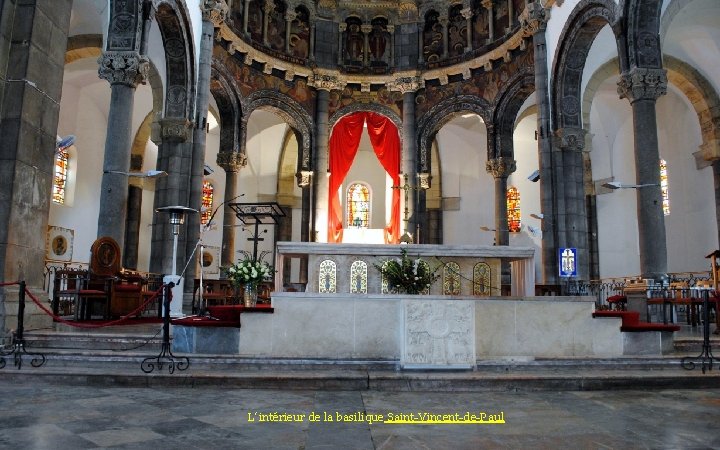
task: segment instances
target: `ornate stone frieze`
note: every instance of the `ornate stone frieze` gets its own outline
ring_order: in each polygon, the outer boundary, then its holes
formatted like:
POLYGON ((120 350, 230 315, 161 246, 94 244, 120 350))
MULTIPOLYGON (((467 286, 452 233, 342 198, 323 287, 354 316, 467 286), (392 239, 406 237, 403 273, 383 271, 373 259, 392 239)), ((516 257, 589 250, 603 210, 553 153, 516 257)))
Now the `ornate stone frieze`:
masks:
POLYGON ((632 103, 637 100, 645 99, 648 100, 654 100, 667 93, 667 77, 666 70, 662 69, 640 68, 634 68, 629 71, 621 74, 617 90, 620 98, 627 98, 632 103))
POLYGON ((203 21, 208 21, 212 22, 215 28, 219 28, 226 20, 229 12, 229 9, 225 0, 203 0, 200 6, 203 21))
POLYGON ((585 138, 586 132, 583 128, 566 127, 557 130, 555 134, 557 141, 557 145, 566 151, 582 151, 585 146, 585 138))
POLYGON ((417 176, 418 181, 418 185, 420 189, 426 190, 431 188, 431 181, 432 177, 430 173, 422 172, 424 173, 418 173, 417 176))
POLYGON ((104 52, 98 59, 99 68, 98 73, 99 77, 106 80, 111 84, 123 84, 134 88, 140 83, 144 84, 147 79, 149 71, 149 61, 147 57, 135 52, 104 52))
POLYGON ((524 34, 527 36, 531 36, 539 32, 544 32, 550 17, 550 10, 543 7, 539 1, 533 1, 532 3, 528 4, 519 17, 519 21, 524 34))
POLYGON ((486 171, 491 174, 495 178, 507 178, 511 174, 516 171, 516 162, 514 159, 507 157, 498 157, 500 158, 491 159, 486 162, 486 171))
POLYGON ((314 173, 313 171, 301 171, 296 174, 297 183, 298 187, 302 187, 301 188, 310 186, 311 184, 314 173))
POLYGON ((387 83, 388 90, 393 91, 398 91, 404 94, 408 92, 414 92, 418 90, 423 84, 421 79, 415 75, 411 77, 399 77, 387 83))
POLYGON ((216 160, 217 164, 221 167, 227 172, 237 172, 243 167, 247 166, 247 157, 244 153, 236 152, 218 152, 216 160))
POLYGON ((170 142, 177 143, 188 142, 191 137, 193 123, 185 118, 172 118, 164 118, 153 124, 151 132, 152 134, 152 141, 158 145, 162 142, 170 142))
POLYGON ((310 79, 309 77, 308 85, 315 87, 316 89, 327 90, 327 91, 343 89, 347 83, 339 78, 337 74, 325 73, 315 73, 310 79))

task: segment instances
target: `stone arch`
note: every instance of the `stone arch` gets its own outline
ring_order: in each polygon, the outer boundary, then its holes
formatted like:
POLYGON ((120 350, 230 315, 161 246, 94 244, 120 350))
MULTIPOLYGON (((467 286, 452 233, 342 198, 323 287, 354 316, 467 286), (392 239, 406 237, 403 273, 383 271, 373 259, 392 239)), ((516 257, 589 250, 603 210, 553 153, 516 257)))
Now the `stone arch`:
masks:
POLYGON ((659 34, 660 26, 660 16, 663 0, 621 0, 621 5, 626 32, 626 50, 627 64, 622 66, 624 70, 636 67, 651 68, 662 68, 662 57, 659 34))
MULTIPOLYGON (((602 28, 609 24, 614 30, 618 37, 617 26, 618 19, 615 2, 611 0, 581 0, 570 15, 558 40, 559 44, 555 54, 552 71, 554 83, 552 96, 553 124, 554 129, 573 128, 578 129, 582 126, 581 109, 581 87, 583 71, 585 66, 587 55, 595 38, 602 28)), ((619 48, 618 54, 622 54, 619 48)))
POLYGON ((68 37, 67 46, 65 56, 65 65, 84 58, 89 57, 98 58, 102 53, 103 36, 100 34, 85 34, 68 37))
POLYGON ((239 95, 239 91, 232 77, 227 71, 225 67, 219 64, 213 64, 211 70, 210 91, 217 105, 220 119, 220 152, 239 152, 241 139, 240 133, 239 124, 243 115, 242 110, 242 105, 239 95))
POLYGON ((166 63, 166 80, 164 117, 186 118, 192 120, 194 108, 195 90, 195 63, 192 30, 188 12, 184 3, 165 0, 155 1, 155 18, 162 37, 166 63))
POLYGON ((390 108, 386 106, 378 104, 372 104, 355 103, 339 109, 329 118, 328 125, 329 132, 328 135, 332 135, 332 130, 336 123, 345 116, 360 111, 367 111, 383 115, 393 121, 398 131, 402 144, 403 128, 402 121, 398 114, 390 108))
POLYGON ((474 113, 481 117, 486 125, 492 123, 492 106, 484 99, 480 97, 472 95, 460 95, 444 100, 431 108, 422 118, 417 125, 417 133, 418 153, 417 157, 418 165, 418 172, 425 173, 430 173, 431 160, 430 156, 432 143, 437 132, 455 116, 460 113, 474 113))
MULTIPOLYGON (((698 118, 703 140, 702 148, 704 157, 720 156, 720 97, 707 79, 690 65, 679 59, 669 55, 664 55, 664 65, 667 70, 669 82, 676 86, 687 98, 693 106, 698 118)), ((619 74, 616 58, 609 61, 595 71, 588 83, 583 98, 583 128, 589 129, 590 109, 595 94, 600 84, 609 77, 619 74)))
POLYGON ((500 157, 507 157, 514 158, 513 132, 519 111, 525 101, 535 90, 535 80, 532 68, 525 68, 515 74, 506 86, 505 90, 500 95, 497 106, 494 110, 492 125, 494 138, 493 140, 494 148, 488 147, 488 160, 500 157))
POLYGON ((312 131, 314 128, 313 120, 301 105, 289 96, 275 91, 267 90, 260 90, 252 93, 247 97, 244 103, 246 113, 242 116, 241 123, 242 130, 246 130, 249 117, 254 110, 262 108, 270 110, 282 117, 293 130, 299 143, 298 172, 312 170, 311 148, 312 131))
POLYGON ((679 12, 695 0, 671 0, 661 18, 659 30, 660 40, 661 43, 664 42, 667 32, 674 19, 679 12))

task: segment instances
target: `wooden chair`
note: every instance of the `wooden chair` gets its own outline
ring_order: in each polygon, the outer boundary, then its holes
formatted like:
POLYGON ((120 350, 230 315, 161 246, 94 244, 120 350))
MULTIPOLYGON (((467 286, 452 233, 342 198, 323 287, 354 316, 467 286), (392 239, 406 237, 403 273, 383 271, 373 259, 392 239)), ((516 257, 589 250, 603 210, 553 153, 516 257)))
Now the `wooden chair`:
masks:
POLYGON ((116 241, 110 237, 101 237, 94 242, 91 248, 90 271, 92 277, 103 280, 110 280, 109 315, 115 317, 126 315, 139 307, 142 301, 142 288, 144 280, 137 272, 125 272, 121 267, 120 248, 116 241))
POLYGON ((94 306, 99 303, 102 308, 102 318, 108 319, 110 314, 109 308, 111 291, 111 280, 107 278, 103 280, 93 278, 89 270, 75 269, 61 269, 56 271, 54 281, 52 306, 54 315, 59 315, 61 305, 65 313, 73 310, 74 320, 87 320, 91 319, 94 306))

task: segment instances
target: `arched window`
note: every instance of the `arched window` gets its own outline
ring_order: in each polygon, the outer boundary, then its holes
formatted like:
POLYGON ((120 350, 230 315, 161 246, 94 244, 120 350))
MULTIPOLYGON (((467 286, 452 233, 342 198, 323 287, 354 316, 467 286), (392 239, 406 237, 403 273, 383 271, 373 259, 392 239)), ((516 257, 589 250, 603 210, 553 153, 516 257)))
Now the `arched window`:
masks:
POLYGON ((69 157, 68 149, 57 149, 55 159, 55 165, 52 196, 52 202, 59 204, 65 204, 68 171, 69 157))
POLYGON ((370 191, 366 184, 359 183, 352 183, 347 190, 347 223, 348 227, 361 228, 369 228, 370 224, 369 216, 370 212, 370 191))
POLYGON ((663 201, 663 211, 666 216, 670 214, 669 192, 668 185, 668 181, 667 164, 665 160, 661 158, 660 163, 660 182, 663 201))
POLYGON ((512 232, 519 232, 521 228, 520 194, 516 187, 508 187, 506 196, 507 204, 508 231, 512 232))
POLYGON ((211 182, 207 180, 204 180, 202 190, 202 208, 203 210, 201 214, 201 224, 205 225, 209 221, 212 214, 213 201, 214 197, 214 188, 211 182))

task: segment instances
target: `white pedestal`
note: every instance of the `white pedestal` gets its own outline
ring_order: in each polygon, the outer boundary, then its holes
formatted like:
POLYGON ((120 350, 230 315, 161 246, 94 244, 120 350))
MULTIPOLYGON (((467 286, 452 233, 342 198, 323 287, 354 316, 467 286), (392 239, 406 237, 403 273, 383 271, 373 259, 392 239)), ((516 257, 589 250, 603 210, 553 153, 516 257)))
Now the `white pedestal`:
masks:
POLYGON ((183 280, 180 276, 176 275, 166 275, 163 279, 163 283, 167 284, 171 282, 175 283, 175 285, 172 289, 172 299, 170 305, 170 316, 174 318, 181 317, 183 316, 182 308, 183 302, 183 280))

